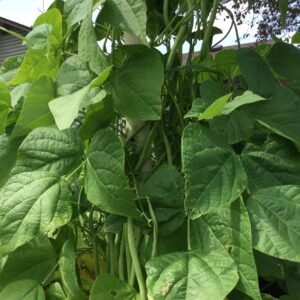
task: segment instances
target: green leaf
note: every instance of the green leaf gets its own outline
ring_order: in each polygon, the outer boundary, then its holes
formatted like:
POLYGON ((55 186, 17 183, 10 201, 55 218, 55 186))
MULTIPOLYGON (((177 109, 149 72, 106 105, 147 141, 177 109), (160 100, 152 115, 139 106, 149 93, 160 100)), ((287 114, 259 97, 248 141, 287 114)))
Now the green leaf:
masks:
POLYGON ((54 283, 50 285, 47 289, 45 293, 46 295, 46 299, 49 300, 66 300, 66 296, 60 284, 61 283, 55 282, 54 283))
POLYGON ((57 8, 52 8, 39 16, 36 20, 33 26, 34 29, 43 24, 48 24, 52 26, 52 33, 59 44, 60 43, 62 42, 62 16, 60 12, 57 8))
POLYGON ((14 165, 16 161, 17 155, 17 151, 21 141, 17 140, 13 140, 9 138, 10 137, 5 134, 1 135, 0 136, 0 162, 1 160, 0 167, 0 188, 3 186, 8 179, 10 172, 14 165))
POLYGON ((22 62, 23 57, 21 56, 15 56, 7 58, 2 62, 2 63, 0 67, 0 81, 8 82, 14 77, 17 72, 18 69, 22 62))
POLYGON ((134 55, 130 55, 119 70, 116 70, 113 87, 112 96, 113 94, 114 107, 117 112, 130 118, 146 121, 147 120, 159 120, 161 117, 161 90, 164 79, 163 63, 160 56, 156 50, 150 49, 144 46, 127 46, 127 49, 136 49, 134 55))
POLYGON ((208 129, 197 125, 189 125, 183 133, 182 148, 183 171, 185 175, 185 189, 186 193, 185 204, 185 208, 192 219, 196 218, 210 211, 219 207, 227 207, 236 199, 241 195, 246 186, 247 180, 246 175, 241 162, 237 155, 231 150, 229 146, 225 147, 220 146, 220 141, 216 142, 217 136, 208 129), (229 177, 228 173, 234 175, 229 177))
POLYGON ((299 121, 300 107, 300 99, 290 90, 288 88, 280 87, 275 90, 273 95, 270 101, 264 101, 251 106, 253 117, 257 119, 259 123, 271 131, 296 143, 300 145, 300 125, 299 121))
MULTIPOLYGON (((88 106, 89 104, 93 104, 94 98, 101 93, 104 97, 103 91, 96 89, 95 86, 103 84, 108 77, 107 73, 112 69, 110 68, 105 69, 101 74, 87 85, 78 90, 73 93, 64 95, 53 100, 49 102, 49 107, 54 117, 57 127, 61 130, 69 128, 72 124, 74 120, 78 115, 81 108, 88 106)), ((102 98, 100 100, 103 100, 103 96, 102 98)))
POLYGON ((115 115, 113 108, 112 97, 106 97, 100 102, 89 106, 85 115, 85 120, 80 129, 80 136, 82 140, 86 140, 92 137, 100 128, 104 128, 109 126, 115 115))
POLYGON ((253 242, 254 246, 257 250, 272 256, 296 262, 300 262, 300 226, 299 222, 300 216, 300 186, 285 185, 287 186, 277 186, 259 190, 253 194, 247 202, 247 206, 252 226, 253 236, 253 242))
POLYGON ((250 104, 261 101, 266 100, 260 96, 254 94, 250 91, 246 91, 243 95, 235 97, 232 101, 226 104, 222 112, 222 114, 226 115, 231 113, 238 108, 244 105, 250 104))
POLYGON ((100 48, 97 42, 94 28, 92 24, 92 17, 90 13, 83 21, 80 28, 78 39, 78 51, 79 55, 83 60, 88 62, 91 70, 95 73, 99 75, 108 66, 106 57, 100 48))
POLYGON ((236 54, 236 50, 230 49, 226 49, 228 50, 223 50, 216 53, 214 61, 216 67, 218 71, 221 71, 225 76, 229 76, 228 75, 232 78, 236 77, 236 76, 240 75, 240 71, 237 62, 236 54))
POLYGON ((295 44, 300 44, 300 32, 296 32, 293 36, 292 39, 292 43, 295 44))
POLYGON ((69 298, 67 299, 78 300, 84 300, 88 298, 80 288, 77 279, 76 269, 75 265, 76 265, 75 257, 76 259, 74 246, 71 240, 66 240, 62 248, 59 262, 61 278, 64 290, 69 298))
POLYGON ((54 124, 54 120, 48 106, 49 101, 53 99, 55 95, 55 88, 52 80, 48 77, 42 77, 33 82, 30 88, 22 106, 21 112, 14 129, 12 135, 14 137, 22 136, 27 134, 32 130, 39 127, 46 126, 54 124))
POLYGON ((29 48, 25 55, 21 65, 17 72, 16 76, 10 81, 10 85, 16 85, 27 82, 32 82, 40 77, 45 76, 55 79, 57 71, 59 67, 61 58, 61 51, 58 50, 62 41, 62 17, 58 9, 53 8, 39 16, 35 22, 33 27, 36 28, 43 24, 48 24, 52 26, 52 34, 48 35, 47 44, 43 49, 37 49, 29 48))
POLYGON ((236 264, 239 275, 239 280, 236 288, 253 299, 261 299, 259 290, 257 272, 253 255, 251 229, 249 218, 246 209, 242 200, 238 200, 232 203, 231 207, 224 209, 218 209, 211 213, 205 215, 192 222, 191 227, 191 235, 192 249, 205 249, 202 251, 215 252, 215 250, 221 251, 220 246, 225 251, 224 258, 230 255, 236 264))
POLYGON ((185 114, 184 118, 198 118, 200 114, 204 111, 207 106, 203 99, 199 98, 197 98, 193 100, 191 109, 185 114))
POLYGON ((15 76, 10 82, 11 85, 18 85, 22 83, 28 82, 32 82, 40 77, 44 76, 48 76, 53 79, 57 76, 56 75, 60 62, 60 54, 56 51, 57 45, 49 42, 48 48, 38 50, 30 48, 26 53, 22 63, 15 76))
POLYGON ((57 265, 56 260, 56 255, 49 240, 43 236, 39 236, 39 237, 24 245, 9 255, 4 266, 4 267, 0 273, 1 280, 0 285, 0 290, 2 289, 10 283, 19 280, 30 279, 35 281, 40 284, 44 284, 50 279, 51 275, 55 270, 57 265))
POLYGON ((288 79, 293 80, 300 80, 300 72, 299 68, 300 60, 300 49, 290 44, 284 43, 276 43, 271 49, 268 56, 268 60, 272 68, 281 76, 288 79))
POLYGON ((11 104, 14 108, 17 104, 22 103, 22 102, 25 97, 27 97, 29 91, 32 85, 31 83, 24 83, 14 87, 11 91, 11 104))
POLYGON ((65 2, 64 8, 64 12, 67 17, 66 20, 68 28, 68 30, 70 30, 72 26, 79 22, 83 20, 92 13, 93 1, 93 0, 73 0, 65 2))
POLYGON ((43 289, 36 281, 27 279, 25 280, 21 280, 13 282, 7 285, 0 293, 0 299, 6 299, 15 300, 19 299, 26 300, 45 300, 45 297, 43 289))
POLYGON ((237 111, 233 111, 230 115, 226 116, 221 116, 210 121, 210 128, 214 131, 221 135, 226 135, 229 144, 235 144, 248 139, 251 135, 254 127, 253 122, 251 118, 247 113, 242 110, 237 111))
POLYGON ((245 79, 248 85, 249 90, 250 90, 256 94, 260 95, 264 97, 268 97, 272 95, 276 86, 275 80, 269 67, 257 53, 250 49, 244 48, 237 51, 237 59, 241 72, 245 79))
POLYGON ((4 133, 4 128, 5 130, 6 124, 7 116, 10 110, 11 100, 10 92, 9 91, 8 87, 5 83, 0 80, 0 134, 4 133))
POLYGON ((65 96, 74 92, 82 88, 87 85, 95 78, 95 74, 91 72, 88 66, 88 63, 84 61, 78 56, 72 56, 65 61, 61 66, 58 72, 56 80, 57 94, 59 96, 65 96))
POLYGON ((163 255, 153 259, 146 263, 147 281, 148 295, 150 299, 160 300, 167 299, 165 300, 206 299, 223 300, 229 292, 233 289, 237 282, 238 278, 236 267, 232 260, 227 260, 227 256, 223 250, 217 251, 204 252, 200 251, 178 252, 163 255))
POLYGON ((26 35, 26 41, 23 42, 23 45, 25 45, 34 49, 42 49, 46 47, 48 40, 49 36, 52 34, 53 26, 49 24, 43 24, 36 26, 33 30, 26 35))
POLYGON ((76 132, 72 130, 64 131, 60 131, 54 128, 38 128, 30 133, 25 139, 19 148, 17 164, 11 173, 18 174, 23 172, 40 171, 49 171, 59 176, 64 176, 74 169, 80 163, 80 158, 83 152, 82 146, 76 132))
POLYGON ((103 20, 110 24, 119 28, 123 31, 130 33, 138 37, 142 42, 146 44, 146 27, 147 17, 146 13, 147 9, 145 4, 143 0, 107 0, 103 8, 103 12, 102 16, 103 20))
POLYGON ((208 106, 213 103, 216 99, 220 98, 226 94, 226 93, 223 87, 219 82, 211 80, 207 80, 201 84, 200 89, 201 96, 208 106))
POLYGON ((1 234, 0 253, 3 255, 9 253, 34 238, 38 233, 51 234, 58 228, 69 222, 72 214, 71 205, 71 194, 67 184, 58 176, 46 171, 35 171, 22 173, 11 177, 1 191, 0 198, 0 236, 1 234))
POLYGON ((89 85, 82 88, 71 94, 68 94, 64 96, 59 97, 49 102, 49 107, 52 114, 55 120, 57 127, 62 130, 69 128, 72 124, 74 120, 78 115, 81 107, 84 101, 89 90, 89 85))
POLYGON ((300 185, 300 159, 299 154, 295 147, 289 144, 286 140, 277 139, 259 146, 249 144, 244 150, 242 154, 242 161, 246 172, 248 176, 248 182, 250 191, 254 191, 273 186, 291 184, 296 185, 300 185))
POLYGON ((124 170, 125 159, 125 155, 123 147, 117 135, 110 129, 101 129, 93 138, 88 148, 86 173, 85 182, 85 188, 88 200, 102 210, 113 214, 125 216, 132 216, 136 217, 137 213, 134 201, 134 193, 130 190, 124 170))
POLYGON ((149 197, 158 223, 159 235, 166 236, 170 235, 181 227, 185 220, 184 210, 183 206, 184 202, 184 184, 183 179, 175 167, 167 165, 161 165, 141 187, 139 191, 140 196, 145 197, 149 197))
POLYGON ((224 108, 227 102, 228 102, 232 95, 232 93, 230 93, 219 98, 215 101, 209 106, 206 109, 203 113, 202 112, 198 118, 198 120, 208 120, 220 115, 221 115, 224 108))
POLYGON ((132 300, 137 299, 137 293, 134 288, 127 283, 110 274, 103 273, 98 276, 92 287, 90 295, 89 300, 98 300, 99 296, 106 300, 132 300))

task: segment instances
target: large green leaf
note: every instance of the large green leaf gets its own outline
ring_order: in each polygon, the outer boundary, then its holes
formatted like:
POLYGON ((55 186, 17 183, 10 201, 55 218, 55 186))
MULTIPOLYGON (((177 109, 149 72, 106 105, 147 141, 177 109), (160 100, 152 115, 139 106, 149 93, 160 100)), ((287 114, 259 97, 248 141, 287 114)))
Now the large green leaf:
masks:
POLYGON ((62 41, 62 17, 58 9, 54 9, 56 8, 50 10, 39 16, 34 25, 36 27, 42 24, 48 24, 52 25, 52 33, 48 37, 47 46, 41 49, 37 49, 29 48, 26 53, 21 65, 17 72, 16 76, 9 82, 13 85, 16 85, 27 82, 32 82, 40 77, 44 76, 48 76, 53 79, 56 77, 56 74, 60 64, 61 56, 61 51, 59 51, 60 44, 62 41))
POLYGON ((237 60, 240 67, 241 72, 245 79, 248 85, 249 90, 253 91, 256 94, 266 97, 268 97, 272 95, 276 85, 275 80, 269 67, 260 56, 259 54, 252 50, 247 48, 244 48, 237 51, 237 60))
POLYGON ((0 135, 0 162, 1 160, 0 167, 0 188, 4 185, 7 180, 9 176, 9 174, 14 165, 16 161, 18 148, 21 142, 20 140, 13 140, 9 138, 6 134, 2 134, 4 135, 0 135))
POLYGON ((146 28, 147 18, 146 11, 147 9, 144 0, 107 0, 105 3, 102 14, 102 18, 108 23, 114 26, 118 27, 122 30, 130 33, 140 38, 142 42, 146 43, 146 28))
POLYGON ((137 299, 137 293, 134 288, 127 283, 123 281, 112 275, 105 273, 98 275, 92 287, 90 295, 89 300, 97 300, 100 298, 107 300, 132 300, 137 299))
POLYGON ((67 240, 64 244, 62 248, 59 262, 60 270, 61 277, 64 290, 69 298, 67 299, 76 300, 84 300, 88 298, 82 290, 81 290, 77 281, 76 264, 75 257, 76 259, 74 246, 71 240, 67 240))
POLYGON ((218 140, 218 136, 205 127, 195 124, 187 127, 184 132, 182 142, 182 151, 183 171, 185 175, 185 188, 186 194, 185 205, 187 212, 192 218, 196 218, 216 208, 229 206, 231 202, 238 198, 245 188, 247 180, 241 161, 225 142, 218 140))
POLYGON ((254 247, 258 250, 269 255, 280 258, 292 261, 300 262, 300 225, 299 221, 300 217, 300 187, 296 186, 286 185, 262 189, 256 192, 248 199, 247 204, 253 232, 253 239, 254 247))
POLYGON ((100 129, 98 133, 94 136, 88 148, 85 187, 88 200, 104 211, 117 215, 130 216, 137 216, 137 213, 134 201, 134 196, 133 191, 130 190, 126 176, 124 171, 125 155, 123 147, 117 135, 110 129, 100 129))
POLYGON ((233 289, 237 282, 238 278, 236 267, 233 260, 229 259, 226 253, 221 248, 221 251, 216 250, 207 252, 200 251, 178 252, 163 255, 153 259, 146 263, 147 281, 148 295, 150 299, 161 300, 165 299, 170 300, 206 299, 223 300, 229 292, 233 289))
POLYGON ((182 177, 175 167, 167 165, 162 165, 141 187, 139 191, 140 196, 145 197, 149 197, 158 223, 159 234, 163 236, 168 236, 180 228, 185 220, 184 209, 183 207, 184 203, 184 183, 182 177))
POLYGON ((163 63, 159 54, 154 50, 143 46, 128 46, 129 51, 133 47, 136 51, 126 59, 121 68, 115 72, 113 88, 113 94, 114 107, 117 112, 130 118, 146 121, 147 120, 157 120, 161 118, 161 90, 164 79, 163 63))
POLYGON ((70 94, 67 94, 57 98, 49 102, 49 107, 54 117, 56 123, 59 129, 62 130, 70 127, 75 119, 78 115, 81 108, 84 108, 93 103, 101 101, 106 96, 106 92, 99 88, 107 79, 111 71, 111 67, 106 69, 96 78, 83 87, 70 94), (97 97, 100 96, 100 99, 97 97))
POLYGON ((232 95, 232 93, 231 93, 221 97, 216 100, 210 105, 206 108, 204 112, 199 115, 198 119, 201 120, 208 120, 220 115, 221 115, 227 102, 228 102, 232 95))
POLYGON ((88 62, 90 68, 94 73, 99 74, 108 66, 105 55, 100 48, 97 42, 94 28, 92 22, 92 17, 90 13, 83 21, 80 28, 78 39, 78 51, 79 55, 83 60, 88 62))
POLYGON ((58 43, 62 43, 62 16, 60 12, 57 8, 52 8, 39 16, 34 23, 33 28, 35 28, 43 24, 48 24, 52 26, 52 33, 56 39, 58 43))
POLYGON ((73 0, 65 2, 64 8, 64 12, 67 17, 66 18, 66 22, 69 30, 74 25, 79 22, 83 20, 89 15, 91 14, 93 5, 93 0, 73 0))
POLYGON ((23 172, 36 171, 49 171, 59 176, 64 176, 74 169, 80 161, 80 158, 83 152, 82 146, 78 137, 75 131, 71 130, 61 132, 57 129, 53 128, 38 128, 29 134, 22 143, 19 149, 17 163, 12 172, 14 174, 18 174, 23 172))
POLYGON ((259 146, 249 144, 244 150, 242 156, 242 161, 246 172, 248 176, 248 186, 251 191, 254 191, 272 186, 289 184, 300 185, 300 157, 298 152, 295 147, 284 140, 279 138, 259 146))
POLYGON ((287 88, 281 87, 275 90, 273 95, 270 101, 265 101, 254 104, 248 109, 251 109, 253 114, 253 118, 257 119, 259 123, 271 131, 292 141, 300 145, 300 125, 299 121, 300 107, 300 101, 299 97, 287 88))
POLYGON ((39 233, 49 234, 53 233, 56 229, 69 222, 72 214, 71 203, 71 194, 68 186, 65 181, 62 181, 60 177, 52 173, 44 171, 36 171, 34 172, 25 172, 11 177, 1 191, 0 198, 0 253, 4 255, 11 252, 32 239, 39 233))
POLYGON ((47 289, 45 293, 46 295, 46 299, 49 300, 66 300, 66 296, 60 284, 61 283, 55 282, 54 283, 50 285, 47 289))
POLYGON ((48 102, 52 100, 55 96, 55 88, 52 80, 48 77, 42 77, 34 81, 23 103, 21 112, 14 129, 12 135, 15 137, 25 135, 34 129, 39 127, 46 126, 54 124, 54 120, 48 106, 48 102))
POLYGON ((72 56, 65 61, 61 66, 58 72, 56 80, 57 94, 59 96, 65 96, 74 92, 82 88, 87 85, 95 78, 95 74, 91 72, 89 68, 87 63, 77 56, 72 56))
POLYGON ((45 300, 45 295, 42 286, 38 284, 39 283, 33 280, 25 279, 27 280, 21 280, 15 281, 7 285, 0 293, 0 299, 4 299, 17 300, 21 299, 24 300, 45 300))
POLYGON ((299 68, 300 62, 300 49, 290 44, 284 43, 276 43, 271 49, 268 56, 268 60, 271 66, 277 73, 285 78, 292 80, 300 80, 300 72, 299 68))
MULTIPOLYGON (((219 209, 211 213, 205 215, 192 222, 191 227, 191 240, 193 250, 202 249, 213 252, 221 246, 228 256, 230 254, 232 258, 236 263, 239 275, 239 281, 236 287, 237 289, 251 297, 251 299, 261 299, 258 284, 257 272, 253 255, 251 229, 249 218, 246 209, 242 200, 238 200, 231 204, 231 208, 219 209)), ((224 253, 224 260, 226 256, 224 253)))
POLYGON ((8 87, 4 82, 0 81, 0 134, 4 133, 4 131, 6 124, 7 116, 9 112, 11 103, 11 99, 10 94, 8 87))
POLYGON ((226 104, 222 112, 222 114, 224 114, 226 115, 231 113, 238 108, 244 105, 250 104, 264 100, 262 97, 254 94, 250 91, 246 91, 243 95, 235 97, 232 101, 226 104))
POLYGON ((229 144, 235 144, 248 139, 251 136, 254 126, 252 118, 243 110, 233 111, 230 115, 226 116, 221 116, 210 121, 210 128, 218 133, 226 136, 229 144))
POLYGON ((41 284, 45 284, 55 270, 57 265, 56 260, 56 255, 49 240, 43 236, 39 236, 39 237, 28 243, 19 248, 8 256, 4 267, 0 273, 0 290, 10 283, 19 280, 30 279, 35 281, 41 284))

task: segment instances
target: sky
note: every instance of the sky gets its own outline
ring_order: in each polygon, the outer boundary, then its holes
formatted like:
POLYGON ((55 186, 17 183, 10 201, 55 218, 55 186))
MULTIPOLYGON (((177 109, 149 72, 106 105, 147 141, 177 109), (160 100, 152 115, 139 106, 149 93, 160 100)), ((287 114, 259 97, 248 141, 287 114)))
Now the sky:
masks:
MULTIPOLYGON (((22 24, 28 26, 32 26, 35 20, 42 12, 46 10, 53 1, 51 0, 0 0, 0 16, 22 24)), ((215 26, 216 26, 222 29, 225 34, 230 26, 230 21, 224 22, 222 16, 216 21, 215 26)), ((228 37, 220 45, 227 46, 236 44, 236 38, 234 30, 232 30, 228 37)), ((248 25, 244 24, 239 26, 240 38, 249 30, 248 25)), ((254 38, 250 36, 246 39, 241 39, 241 43, 253 42, 254 38)), ((214 43, 218 41, 223 35, 215 35, 214 43)), ((199 50, 198 48, 194 50, 199 50)))

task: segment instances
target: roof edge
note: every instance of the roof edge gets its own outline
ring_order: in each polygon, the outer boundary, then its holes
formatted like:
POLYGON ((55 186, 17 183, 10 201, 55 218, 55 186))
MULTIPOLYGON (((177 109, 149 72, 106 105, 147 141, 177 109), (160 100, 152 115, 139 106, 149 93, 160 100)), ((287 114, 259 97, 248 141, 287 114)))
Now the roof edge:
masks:
POLYGON ((27 32, 29 32, 33 29, 29 27, 16 22, 10 20, 2 17, 0 17, 0 23, 7 25, 9 25, 18 29, 23 30, 27 32))

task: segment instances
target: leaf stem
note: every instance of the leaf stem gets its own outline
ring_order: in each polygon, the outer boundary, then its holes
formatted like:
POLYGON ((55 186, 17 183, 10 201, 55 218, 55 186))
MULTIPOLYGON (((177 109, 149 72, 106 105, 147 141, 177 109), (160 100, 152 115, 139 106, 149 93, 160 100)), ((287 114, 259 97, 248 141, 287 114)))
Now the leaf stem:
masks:
POLYGON ((78 166, 66 177, 65 178, 66 181, 70 181, 69 180, 72 176, 78 172, 78 170, 79 170, 86 164, 87 160, 85 160, 78 166))
POLYGON ((132 259, 132 261, 135 271, 140 292, 141 300, 147 300, 147 296, 146 287, 139 259, 137 249, 135 243, 133 225, 133 221, 131 217, 128 217, 128 240, 129 248, 132 259))

